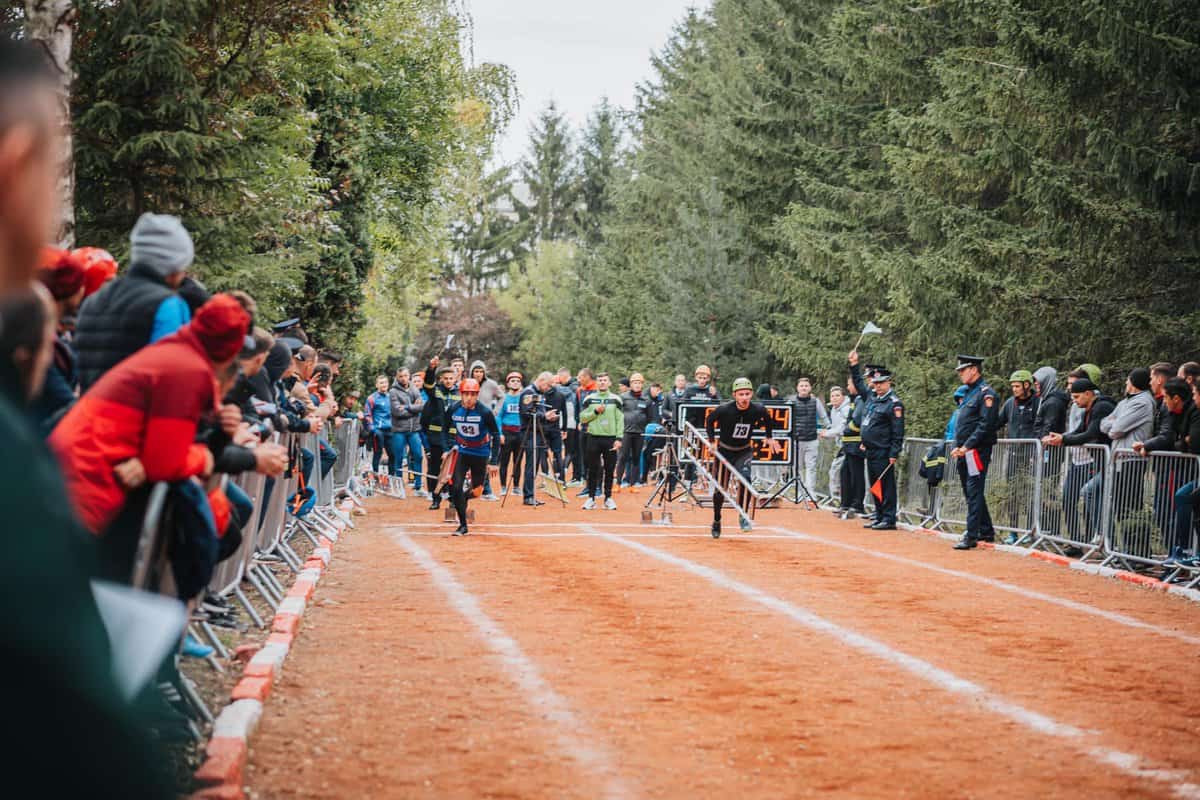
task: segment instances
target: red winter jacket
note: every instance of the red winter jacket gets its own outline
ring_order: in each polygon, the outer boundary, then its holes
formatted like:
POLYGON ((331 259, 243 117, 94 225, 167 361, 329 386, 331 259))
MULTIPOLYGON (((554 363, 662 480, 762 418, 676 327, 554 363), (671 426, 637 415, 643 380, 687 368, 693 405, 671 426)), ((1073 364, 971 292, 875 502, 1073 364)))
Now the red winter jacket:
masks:
POLYGON ((183 480, 204 472, 206 446, 194 442, 200 417, 215 410, 218 389, 211 363, 197 337, 187 327, 135 353, 104 374, 79 400, 57 426, 48 441, 59 459, 76 515, 93 534, 102 534, 124 507, 126 493, 117 480, 112 468, 133 457, 142 461, 148 482, 183 480))

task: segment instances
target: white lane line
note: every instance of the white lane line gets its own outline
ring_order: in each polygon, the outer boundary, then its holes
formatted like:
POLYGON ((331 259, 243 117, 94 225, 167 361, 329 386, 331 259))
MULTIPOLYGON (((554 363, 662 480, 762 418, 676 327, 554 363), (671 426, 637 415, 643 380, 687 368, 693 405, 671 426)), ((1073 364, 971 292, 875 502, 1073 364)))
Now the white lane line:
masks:
POLYGON ((1200 799, 1200 785, 1186 781, 1190 774, 1184 770, 1168 770, 1145 766, 1144 760, 1137 755, 1106 747, 1095 742, 1096 734, 1028 709, 973 682, 916 657, 890 647, 882 642, 828 620, 810 611, 728 576, 722 572, 622 536, 592 529, 596 536, 677 568, 779 613, 814 631, 824 634, 853 649, 900 668, 943 690, 974 700, 984 708, 1038 733, 1068 741, 1093 760, 1137 778, 1159 781, 1165 784, 1180 798, 1200 799))
POLYGON ((456 611, 472 624, 483 640, 496 655, 511 679, 524 693, 529 705, 556 724, 556 737, 561 750, 584 770, 604 782, 604 796, 616 800, 633 796, 614 766, 617 762, 572 710, 568 702, 549 685, 534 662, 524 654, 517 642, 483 611, 475 597, 442 565, 427 551, 406 535, 401 533, 390 535, 428 574, 456 611))
MULTIPOLYGON (((504 523, 478 522, 480 527, 508 529, 513 528, 538 528, 542 527, 561 528, 577 528, 591 524, 584 522, 550 522, 504 523)), ((658 527, 675 530, 686 530, 709 531, 709 526, 705 524, 691 525, 676 524, 666 525, 655 525, 651 523, 603 523, 605 529, 645 529, 649 527, 658 527)), ((382 530, 406 530, 414 526, 436 527, 440 525, 454 525, 450 522, 443 522, 433 519, 426 521, 414 521, 399 525, 383 526, 382 530)))
POLYGON ((1044 602, 1103 619, 1128 627, 1147 631, 1194 645, 1200 645, 1200 637, 1158 626, 1121 613, 1104 610, 1079 602, 1054 596, 989 577, 923 562, 919 560, 814 535, 777 527, 768 528, 795 539, 840 549, 984 585, 1027 598, 1044 602))

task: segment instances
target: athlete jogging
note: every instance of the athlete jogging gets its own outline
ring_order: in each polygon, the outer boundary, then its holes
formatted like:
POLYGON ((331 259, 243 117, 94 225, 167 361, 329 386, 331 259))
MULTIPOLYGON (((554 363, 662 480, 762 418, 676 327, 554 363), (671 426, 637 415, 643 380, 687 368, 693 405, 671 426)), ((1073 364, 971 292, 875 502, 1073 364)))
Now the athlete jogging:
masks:
POLYGON ((459 524, 453 535, 465 535, 469 533, 467 523, 467 494, 465 490, 465 477, 470 473, 472 497, 482 493, 485 477, 488 471, 492 444, 500 443, 500 431, 492 411, 478 404, 480 385, 475 379, 465 379, 459 387, 460 403, 452 407, 450 415, 455 432, 454 437, 458 452, 450 487, 451 500, 457 512, 459 524))
MULTIPOLYGON (((705 426, 709 441, 717 440, 717 450, 730 464, 749 481, 753 456, 752 437, 755 429, 760 428, 765 431, 767 445, 773 454, 781 451, 781 445, 772 438, 776 423, 763 405, 751 402, 754 391, 752 381, 743 377, 733 381, 733 401, 718 406, 707 419, 705 426)), ((714 490, 713 499, 714 517, 711 530, 713 538, 719 538, 721 534, 720 517, 725 498, 720 491, 714 490)), ((740 521, 743 530, 749 530, 749 520, 743 516, 740 521)))

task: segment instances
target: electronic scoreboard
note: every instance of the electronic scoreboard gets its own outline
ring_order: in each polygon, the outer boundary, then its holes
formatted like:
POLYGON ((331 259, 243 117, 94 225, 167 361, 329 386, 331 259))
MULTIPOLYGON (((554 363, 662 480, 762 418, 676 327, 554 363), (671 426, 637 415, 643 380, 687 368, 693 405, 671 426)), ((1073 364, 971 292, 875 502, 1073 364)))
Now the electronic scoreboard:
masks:
MULTIPOLYGON (((757 429, 752 436, 752 447, 754 451, 753 464, 781 466, 791 464, 791 450, 792 406, 785 402, 761 402, 775 421, 776 428, 773 437, 781 447, 780 453, 772 453, 767 445, 765 432, 757 429)), ((683 402, 676 407, 676 424, 678 432, 683 430, 683 422, 688 422, 700 432, 705 433, 705 424, 709 416, 718 406, 713 404, 683 402)), ((679 447, 683 446, 681 440, 679 447)))

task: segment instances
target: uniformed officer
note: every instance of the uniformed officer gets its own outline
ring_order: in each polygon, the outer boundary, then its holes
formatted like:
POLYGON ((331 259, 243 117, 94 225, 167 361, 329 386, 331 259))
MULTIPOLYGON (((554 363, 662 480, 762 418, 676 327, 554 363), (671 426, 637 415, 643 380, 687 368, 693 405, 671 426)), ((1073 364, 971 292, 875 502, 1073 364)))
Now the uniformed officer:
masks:
POLYGON ((897 491, 895 464, 902 450, 904 437, 904 407, 892 390, 892 376, 885 366, 870 367, 870 392, 859 367, 857 350, 849 354, 851 377, 860 395, 868 399, 861 430, 862 441, 861 448, 866 454, 869 481, 872 486, 878 481, 881 485, 883 498, 879 503, 875 521, 863 526, 873 530, 896 530, 897 512, 897 491))
POLYGON ((957 468, 968 507, 966 532, 953 549, 966 550, 976 548, 978 541, 995 542, 995 532, 985 497, 985 480, 996 438, 999 415, 999 402, 996 393, 982 378, 983 357, 959 355, 957 369, 961 381, 968 389, 958 411, 955 432, 955 447, 950 454, 957 459, 957 468))

